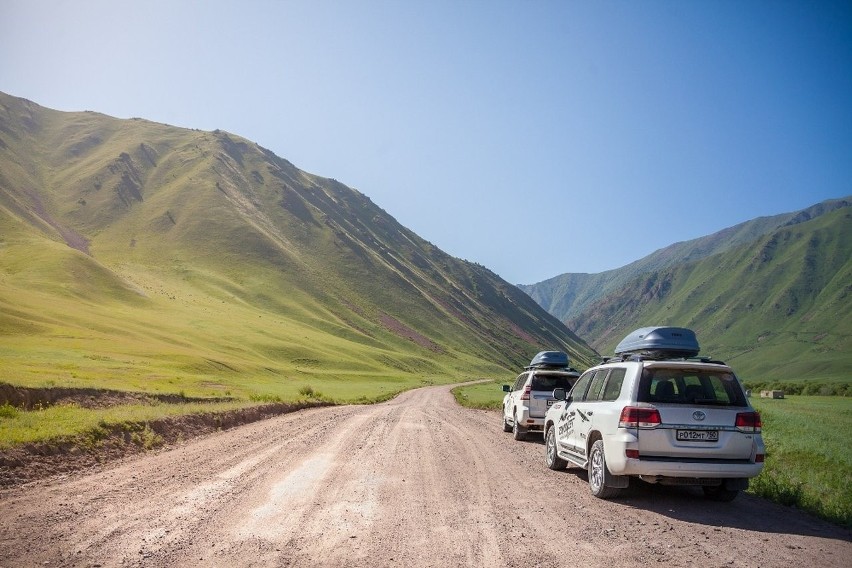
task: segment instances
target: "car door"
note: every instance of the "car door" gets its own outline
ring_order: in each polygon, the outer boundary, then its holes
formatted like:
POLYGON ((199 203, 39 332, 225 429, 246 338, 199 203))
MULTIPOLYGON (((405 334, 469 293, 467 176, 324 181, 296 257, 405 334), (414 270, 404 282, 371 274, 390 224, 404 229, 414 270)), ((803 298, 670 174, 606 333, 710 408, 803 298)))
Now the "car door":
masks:
POLYGON ((572 397, 572 410, 575 414, 573 427, 567 441, 573 452, 584 459, 586 458, 587 442, 589 433, 593 425, 594 414, 610 369, 599 369, 589 376, 588 387, 583 394, 577 393, 578 397, 575 401, 572 397))
POLYGON ((566 451, 579 456, 583 456, 573 442, 577 439, 575 432, 577 420, 577 415, 576 406, 583 401, 586 392, 592 379, 595 375, 595 371, 586 371, 577 381, 569 394, 570 401, 567 403, 560 416, 556 428, 557 444, 561 450, 566 451))

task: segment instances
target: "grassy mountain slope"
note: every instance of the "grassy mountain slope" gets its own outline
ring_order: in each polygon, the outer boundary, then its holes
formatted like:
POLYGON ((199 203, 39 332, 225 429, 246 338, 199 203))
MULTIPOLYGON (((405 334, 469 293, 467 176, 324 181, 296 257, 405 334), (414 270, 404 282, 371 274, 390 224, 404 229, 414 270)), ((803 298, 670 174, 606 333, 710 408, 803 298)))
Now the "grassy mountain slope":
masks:
POLYGON ((753 242, 785 225, 803 222, 835 209, 848 206, 852 198, 825 201, 801 211, 754 219, 700 238, 673 244, 621 268, 594 274, 576 273, 566 273, 535 284, 519 286, 539 304, 562 321, 574 320, 592 304, 601 298, 620 289, 636 277, 664 269, 685 262, 695 261, 753 242))
POLYGON ((485 268, 449 256, 410 231, 360 193, 336 181, 305 173, 267 150, 229 133, 186 130, 139 119, 119 120, 92 112, 70 113, 51 111, 26 100, 0 95, 0 381, 24 385, 98 386, 204 395, 289 396, 307 384, 321 385, 326 395, 355 399, 420 383, 501 374, 514 370, 539 349, 566 349, 581 367, 594 360, 593 350, 527 296, 485 268))
POLYGON ((695 328, 702 346, 702 353, 722 358, 734 365, 745 380, 755 382, 792 379, 826 379, 832 381, 848 381, 852 349, 852 206, 828 207, 821 216, 803 215, 753 241, 700 260, 681 263, 637 277, 594 303, 567 323, 581 335, 595 339, 591 344, 602 353, 610 353, 621 338, 635 328, 650 325, 674 325, 695 328))

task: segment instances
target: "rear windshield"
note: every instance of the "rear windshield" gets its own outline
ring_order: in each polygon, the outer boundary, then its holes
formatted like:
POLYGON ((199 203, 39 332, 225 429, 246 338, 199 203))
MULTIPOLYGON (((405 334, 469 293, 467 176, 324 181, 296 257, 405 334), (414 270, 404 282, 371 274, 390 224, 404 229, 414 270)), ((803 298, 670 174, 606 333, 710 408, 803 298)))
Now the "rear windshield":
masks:
POLYGON ((682 369, 646 368, 643 373, 639 388, 638 398, 639 402, 659 403, 716 405, 731 406, 747 406, 746 398, 735 376, 729 372, 704 369, 682 369))
POLYGON ((566 391, 570 390, 573 384, 578 379, 575 377, 560 375, 539 375, 537 374, 532 377, 531 390, 536 391, 552 391, 557 388, 564 388, 566 391))

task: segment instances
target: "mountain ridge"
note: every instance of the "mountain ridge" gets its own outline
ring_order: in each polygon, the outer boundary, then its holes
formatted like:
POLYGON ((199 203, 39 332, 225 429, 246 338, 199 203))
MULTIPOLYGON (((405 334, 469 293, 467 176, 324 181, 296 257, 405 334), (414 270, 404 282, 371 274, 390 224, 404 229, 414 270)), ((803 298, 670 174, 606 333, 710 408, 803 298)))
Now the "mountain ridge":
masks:
MULTIPOLYGON (((589 304, 565 322, 601 353, 611 353, 618 341, 633 329, 654 324, 693 328, 699 336, 703 354, 729 360, 749 383, 801 379, 816 379, 847 383, 852 350, 852 207, 849 199, 835 199, 799 211, 771 218, 771 224, 761 221, 767 231, 751 240, 725 242, 713 255, 671 262, 662 268, 622 279, 617 287, 589 304)), ((718 240, 733 233, 757 235, 758 231, 746 224, 710 236, 718 240)))
MULTIPOLYGON (((131 336, 125 351, 103 356, 114 360, 132 352, 157 369, 155 382, 161 389, 176 365, 193 373, 192 385, 205 383, 202 371, 212 366, 244 374, 310 375, 340 378, 357 371, 362 376, 409 374, 428 378, 450 372, 499 374, 523 364, 539 348, 567 350, 579 366, 589 366, 597 355, 584 342, 522 292, 486 268, 450 256, 406 228, 361 193, 337 181, 305 172, 272 152, 229 132, 183 129, 139 119, 117 119, 91 112, 68 113, 46 109, 23 99, 0 94, 0 294, 6 316, 0 319, 0 339, 14 355, 4 361, 16 381, 33 382, 32 371, 16 357, 44 353, 46 341, 65 344, 60 350, 67 359, 78 360, 86 349, 105 353, 110 335, 91 330, 112 328, 117 346, 131 336), (8 347, 19 329, 42 330, 27 337, 24 350, 8 347), (56 337, 77 334, 83 337, 84 350, 56 337), (127 313, 118 321, 107 308, 127 313)), ((64 384, 78 379, 39 368, 64 384)))
POLYGON ((673 243, 622 267, 598 273, 565 273, 535 284, 517 285, 549 312, 564 321, 572 320, 592 303, 638 276, 668 267, 674 264, 708 257, 743 244, 755 241, 763 235, 784 225, 800 223, 835 209, 848 206, 852 201, 852 195, 842 198, 827 200, 798 211, 753 219, 699 238, 673 243))

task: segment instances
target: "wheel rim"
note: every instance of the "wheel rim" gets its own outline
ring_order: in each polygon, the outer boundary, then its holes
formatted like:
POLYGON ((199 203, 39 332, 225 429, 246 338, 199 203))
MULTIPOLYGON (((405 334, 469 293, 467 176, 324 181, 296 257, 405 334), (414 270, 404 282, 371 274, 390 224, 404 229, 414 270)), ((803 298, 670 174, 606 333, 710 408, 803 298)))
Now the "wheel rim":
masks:
POLYGON ((594 449, 592 453, 591 460, 590 483, 593 489, 596 490, 603 486, 603 456, 601 451, 594 449))
POLYGON ((555 461, 555 456, 556 452, 554 434, 552 429, 548 431, 546 443, 546 451, 547 459, 549 464, 553 464, 555 461))

